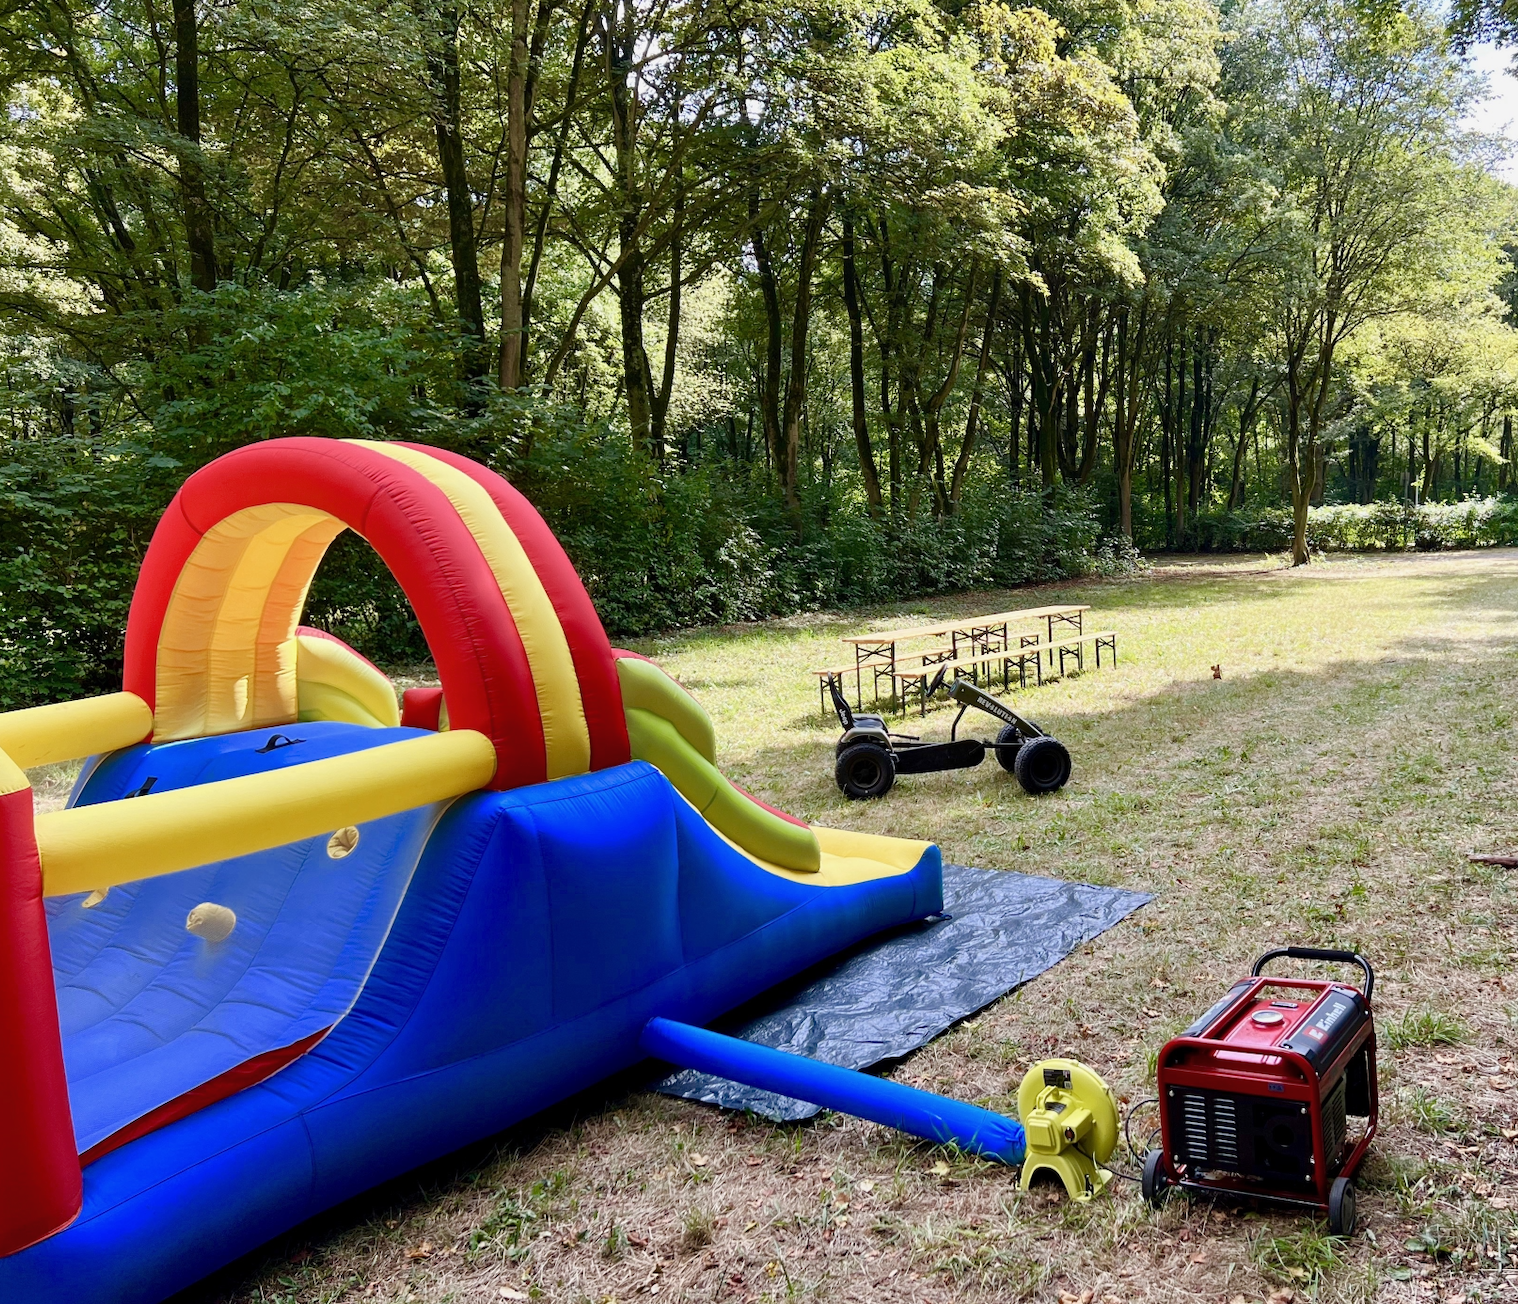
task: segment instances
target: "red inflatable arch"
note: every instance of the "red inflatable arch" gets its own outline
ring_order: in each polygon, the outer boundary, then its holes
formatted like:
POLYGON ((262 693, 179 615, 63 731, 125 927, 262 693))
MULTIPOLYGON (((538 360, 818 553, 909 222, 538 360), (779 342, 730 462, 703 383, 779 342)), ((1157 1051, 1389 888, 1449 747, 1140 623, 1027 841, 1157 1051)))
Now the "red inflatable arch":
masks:
POLYGON ((502 477, 469 459, 417 444, 289 438, 243 447, 190 476, 163 516, 145 558, 129 615, 123 687, 144 699, 153 712, 155 742, 294 722, 297 718, 296 631, 313 575, 331 541, 347 527, 364 537, 394 573, 415 610, 439 670, 452 727, 477 730, 492 739, 498 755, 495 788, 508 788, 625 763, 630 751, 615 663, 598 615, 566 555, 533 506, 502 477))

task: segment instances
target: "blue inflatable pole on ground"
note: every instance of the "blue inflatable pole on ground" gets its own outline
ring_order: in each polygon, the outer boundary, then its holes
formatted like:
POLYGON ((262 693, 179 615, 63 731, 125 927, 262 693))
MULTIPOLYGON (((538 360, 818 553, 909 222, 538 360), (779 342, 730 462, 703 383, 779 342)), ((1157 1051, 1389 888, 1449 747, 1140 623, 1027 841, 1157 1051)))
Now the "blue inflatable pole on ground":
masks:
POLYGON ((955 1143, 964 1150, 1014 1166, 1022 1164, 1025 1153, 1025 1132, 1020 1123, 989 1110, 869 1075, 662 1018, 653 1018, 640 1037, 641 1047, 651 1056, 683 1068, 693 1069, 873 1121, 939 1143, 955 1143))

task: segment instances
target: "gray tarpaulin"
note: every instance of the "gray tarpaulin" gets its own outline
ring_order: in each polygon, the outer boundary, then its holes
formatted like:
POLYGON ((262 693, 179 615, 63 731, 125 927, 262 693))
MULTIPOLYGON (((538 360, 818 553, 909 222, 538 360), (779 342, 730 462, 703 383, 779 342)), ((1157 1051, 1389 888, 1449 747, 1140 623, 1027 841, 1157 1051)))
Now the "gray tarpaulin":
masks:
MULTIPOLYGON (((944 915, 874 939, 804 976, 801 982, 748 1006, 720 1029, 744 1039, 857 1070, 905 1055, 1045 970, 1152 899, 1149 895, 1047 878, 946 864, 943 869, 944 915)), ((789 1122, 820 1113, 816 1106, 694 1071, 681 1071, 654 1085, 661 1092, 789 1122)))

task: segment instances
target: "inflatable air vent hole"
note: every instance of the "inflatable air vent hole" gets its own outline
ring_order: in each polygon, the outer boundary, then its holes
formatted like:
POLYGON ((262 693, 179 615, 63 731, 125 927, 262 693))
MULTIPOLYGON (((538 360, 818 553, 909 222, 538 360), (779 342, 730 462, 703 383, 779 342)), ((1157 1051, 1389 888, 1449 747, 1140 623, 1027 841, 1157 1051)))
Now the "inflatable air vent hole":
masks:
POLYGON ((231 935, 237 924, 235 912, 226 906, 208 902, 199 904, 190 911, 185 925, 188 932, 208 942, 219 943, 231 935))
POLYGON ((333 859, 342 859, 355 850, 359 842, 360 836, 359 830, 352 825, 336 830, 329 840, 327 846, 327 855, 333 859))

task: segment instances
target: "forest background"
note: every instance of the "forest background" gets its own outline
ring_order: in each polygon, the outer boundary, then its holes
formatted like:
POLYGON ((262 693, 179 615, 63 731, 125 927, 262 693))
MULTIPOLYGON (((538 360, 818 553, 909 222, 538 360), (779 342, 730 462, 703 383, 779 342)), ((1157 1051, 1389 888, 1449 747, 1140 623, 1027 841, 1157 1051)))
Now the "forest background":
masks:
MULTIPOLYGON (((508 474, 558 530, 614 634, 746 619, 838 604, 1132 567, 1140 549, 1275 548, 1303 563, 1317 547, 1402 548, 1518 542, 1512 414, 1518 410, 1518 192, 1489 173, 1502 145, 1462 128, 1481 87, 1460 54, 1466 40, 1513 35, 1500 9, 1438 10, 1413 0, 1063 0, 1036 8, 937 0, 6 0, 0 7, 0 271, 0 709, 115 687, 130 588, 156 519, 184 476, 231 447, 280 435, 423 440, 465 452, 508 474)), ((345 535, 319 576, 307 615, 390 664, 427 655, 406 602, 362 541, 345 535)))

